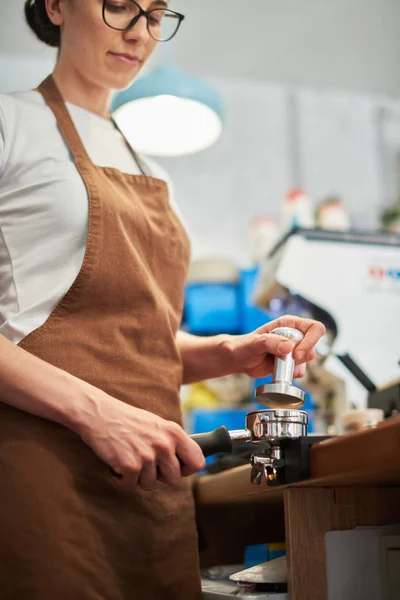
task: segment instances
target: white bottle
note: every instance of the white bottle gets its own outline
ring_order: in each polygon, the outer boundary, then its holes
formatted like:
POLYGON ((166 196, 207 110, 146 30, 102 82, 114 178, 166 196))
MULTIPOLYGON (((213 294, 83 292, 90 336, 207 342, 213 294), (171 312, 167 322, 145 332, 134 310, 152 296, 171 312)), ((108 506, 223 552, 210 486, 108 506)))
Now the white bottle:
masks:
POLYGON ((293 189, 284 198, 282 206, 282 228, 284 232, 295 227, 308 228, 312 228, 315 226, 315 222, 313 208, 311 200, 304 190, 300 189, 293 189))

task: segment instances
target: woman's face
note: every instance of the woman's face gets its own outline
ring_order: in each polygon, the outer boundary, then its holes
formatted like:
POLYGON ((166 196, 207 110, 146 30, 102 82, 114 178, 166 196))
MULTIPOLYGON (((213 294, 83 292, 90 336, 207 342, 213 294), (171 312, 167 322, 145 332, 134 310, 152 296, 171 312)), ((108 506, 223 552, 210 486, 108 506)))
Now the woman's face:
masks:
MULTIPOLYGON (((60 60, 69 63, 72 68, 86 80, 98 87, 112 89, 122 89, 129 86, 153 51, 157 43, 148 33, 146 20, 143 16, 130 30, 121 31, 110 28, 103 20, 102 13, 103 0, 46 0, 49 16, 54 24, 61 25, 61 45, 60 60)), ((167 3, 160 0, 138 0, 144 11, 153 8, 165 8, 167 3)), ((118 6, 123 0, 109 0, 109 4, 118 6)))

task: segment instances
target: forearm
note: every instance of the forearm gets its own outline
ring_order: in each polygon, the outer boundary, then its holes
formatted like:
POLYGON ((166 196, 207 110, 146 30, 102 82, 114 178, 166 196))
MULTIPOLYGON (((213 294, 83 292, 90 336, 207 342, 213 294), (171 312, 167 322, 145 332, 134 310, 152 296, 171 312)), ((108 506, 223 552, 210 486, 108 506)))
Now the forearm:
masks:
POLYGON ((159 417, 148 410, 137 408, 108 395, 100 389, 43 361, 7 340, 0 333, 0 402, 20 410, 60 424, 76 432, 104 463, 110 467, 109 478, 113 472, 122 476, 121 485, 127 489, 138 486, 148 492, 156 486, 157 479, 170 486, 180 485, 181 477, 190 475, 204 468, 204 458, 200 448, 177 423, 159 417), (148 433, 143 437, 143 430, 148 433))
POLYGON ((183 365, 183 383, 191 383, 202 380, 224 376, 232 373, 231 335, 221 335, 206 337, 202 337, 189 334, 185 332, 179 331, 177 335, 177 343, 183 365))
POLYGON ((55 422, 77 431, 83 423, 85 416, 85 396, 80 389, 87 385, 66 372, 49 364, 17 346, 0 334, 0 397, 2 402, 13 407, 32 414, 55 422))

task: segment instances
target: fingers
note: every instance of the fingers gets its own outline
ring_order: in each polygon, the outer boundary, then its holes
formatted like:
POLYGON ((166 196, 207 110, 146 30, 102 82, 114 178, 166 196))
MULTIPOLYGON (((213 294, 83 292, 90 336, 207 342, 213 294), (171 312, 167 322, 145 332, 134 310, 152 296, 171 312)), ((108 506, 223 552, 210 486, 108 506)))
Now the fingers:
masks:
POLYGON ((306 365, 304 364, 300 364, 302 365, 297 365, 294 370, 294 376, 293 374, 294 379, 300 379, 304 377, 306 373, 306 365))
POLYGON ((309 362, 313 360, 316 356, 316 350, 312 348, 311 350, 305 351, 303 354, 303 351, 298 352, 297 348, 296 348, 293 354, 296 364, 300 364, 309 362))
POLYGON ((179 444, 176 449, 176 453, 181 463, 181 471, 183 476, 188 476, 203 469, 205 465, 205 458, 198 444, 194 441, 186 434, 182 430, 186 439, 179 444))
POLYGON ((119 484, 122 488, 132 488, 137 486, 140 473, 139 467, 139 463, 131 460, 127 457, 122 461, 120 465, 110 467, 111 474, 119 484))
POLYGON ((317 321, 313 321, 306 320, 307 322, 304 326, 303 332, 305 336, 299 343, 296 347, 294 351, 294 356, 295 360, 302 362, 306 360, 311 360, 308 355, 313 353, 313 359, 315 355, 314 347, 322 336, 324 335, 326 331, 325 326, 321 323, 317 321))
POLYGON ((163 457, 158 460, 149 460, 140 467, 135 465, 116 468, 111 468, 111 473, 119 482, 121 487, 128 488, 132 488, 138 485, 145 491, 150 491, 155 488, 158 480, 170 486, 177 486, 181 480, 181 466, 176 455, 167 458, 163 457))
POLYGON ((141 471, 134 469, 125 469, 125 471, 115 469, 111 469, 112 474, 118 480, 121 487, 126 488, 133 488, 137 486, 141 487, 145 491, 151 491, 157 486, 157 480, 170 486, 177 486, 181 480, 181 466, 176 456, 170 460, 160 459, 158 465, 154 460, 143 465, 141 471))
POLYGON ((143 490, 148 491, 153 490, 156 485, 157 477, 157 471, 156 462, 152 461, 145 464, 142 470, 138 479, 138 484, 143 490))
POLYGON ((161 457, 158 462, 158 479, 164 483, 171 486, 175 486, 179 484, 181 480, 182 473, 181 472, 181 465, 176 455, 172 455, 168 457, 161 457))
POLYGON ((173 439, 173 446, 169 446, 169 453, 166 447, 159 455, 159 464, 163 479, 163 481, 171 485, 176 485, 180 480, 181 476, 188 476, 203 469, 205 465, 205 458, 198 444, 192 440, 188 434, 177 423, 169 421, 164 421, 164 426, 170 440, 173 439))
POLYGON ((199 445, 190 438, 179 425, 173 422, 160 420, 160 427, 155 428, 156 436, 152 438, 141 439, 136 445, 132 444, 130 451, 120 457, 120 464, 113 463, 111 471, 121 487, 126 488, 132 488, 137 485, 147 492, 155 489, 158 480, 170 486, 178 486, 183 476, 188 476, 204 468, 205 460, 199 445))
POLYGON ((314 359, 316 355, 313 345, 313 341, 309 342, 305 345, 305 350, 303 344, 299 354, 298 347, 293 344, 293 342, 279 335, 269 334, 263 334, 255 337, 251 347, 251 351, 254 356, 258 355, 269 354, 283 357, 288 354, 293 350, 293 356, 297 364, 304 363, 314 359))
POLYGON ((315 355, 314 347, 319 340, 326 332, 326 328, 321 322, 309 319, 288 315, 286 315, 268 323, 257 330, 257 333, 264 335, 278 327, 291 327, 301 331, 304 335, 304 339, 299 342, 296 346, 293 353, 296 362, 306 362, 313 359, 315 355))
POLYGON ((268 333, 256 337, 252 345, 252 350, 251 350, 254 355, 260 355, 268 353, 277 356, 284 356, 290 353, 293 349, 293 345, 291 341, 279 335, 268 333))

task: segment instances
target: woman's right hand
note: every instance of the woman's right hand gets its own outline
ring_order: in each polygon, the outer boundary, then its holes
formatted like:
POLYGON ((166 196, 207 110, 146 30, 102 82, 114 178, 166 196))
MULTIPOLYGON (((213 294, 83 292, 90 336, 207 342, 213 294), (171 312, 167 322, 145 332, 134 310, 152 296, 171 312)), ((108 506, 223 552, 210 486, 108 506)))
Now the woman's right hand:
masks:
POLYGON ((205 461, 199 446, 184 431, 178 424, 163 419, 147 411, 132 407, 108 395, 103 391, 44 361, 18 346, 0 334, 0 401, 17 409, 60 424, 76 432, 99 457, 115 471, 123 475, 121 485, 138 485, 147 490, 154 488, 157 479, 169 485, 177 485, 180 479, 202 469, 205 461))
POLYGON ((197 443, 192 440, 178 424, 164 419, 148 411, 133 407, 118 400, 91 386, 85 389, 84 409, 81 413, 78 426, 74 428, 86 444, 116 473, 122 475, 121 484, 125 486, 139 486, 145 491, 154 489, 157 480, 171 486, 178 486, 182 475, 187 476, 201 470, 205 463, 203 454, 197 443))

